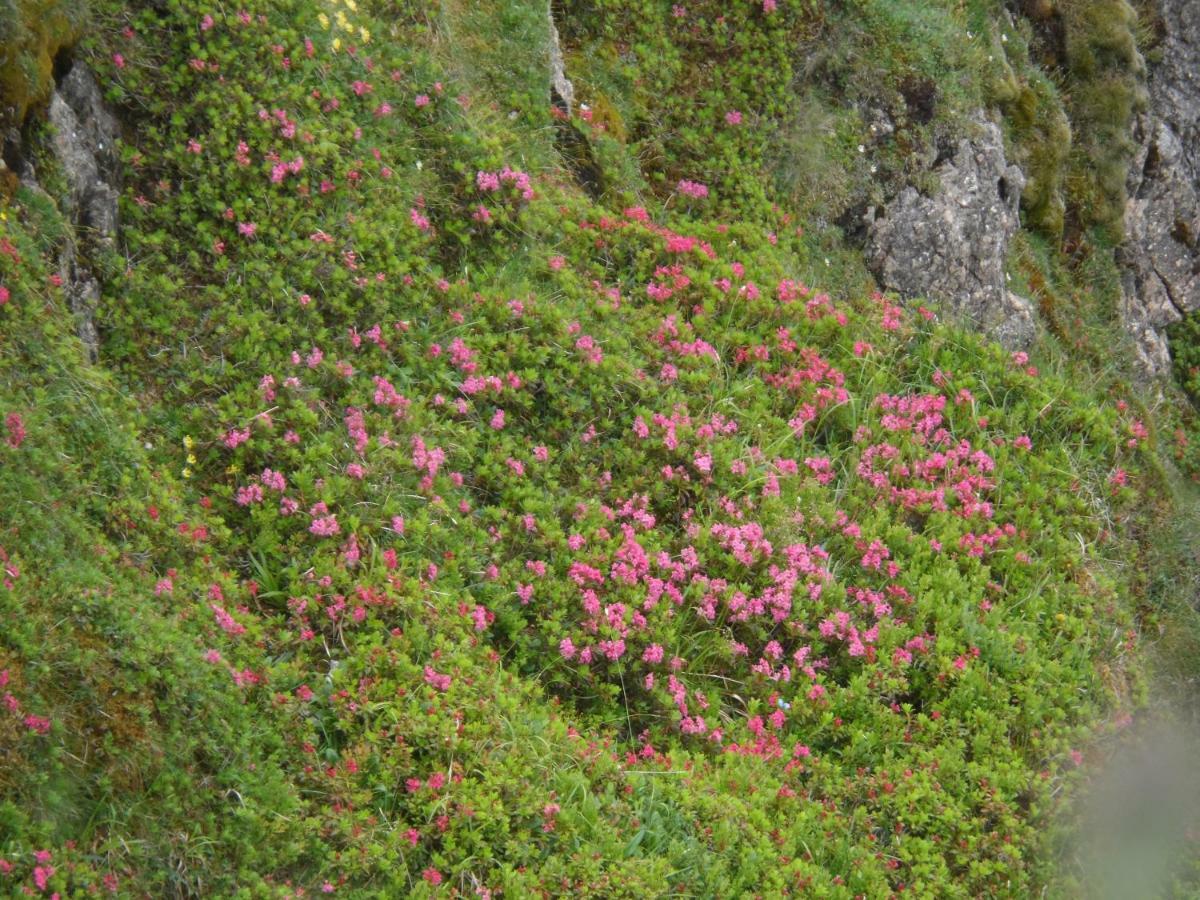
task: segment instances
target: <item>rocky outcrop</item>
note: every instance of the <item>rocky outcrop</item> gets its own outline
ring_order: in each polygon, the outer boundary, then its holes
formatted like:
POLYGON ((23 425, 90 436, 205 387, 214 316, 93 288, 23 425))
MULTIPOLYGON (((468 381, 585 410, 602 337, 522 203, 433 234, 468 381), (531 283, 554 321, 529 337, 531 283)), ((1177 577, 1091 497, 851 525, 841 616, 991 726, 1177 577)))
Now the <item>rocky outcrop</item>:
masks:
MULTIPOLYGON (((98 338, 93 314, 100 297, 100 286, 91 262, 113 249, 118 225, 119 163, 116 144, 119 134, 118 123, 105 106, 99 88, 87 66, 74 61, 59 79, 50 98, 47 117, 52 129, 51 148, 69 186, 69 195, 59 199, 68 226, 58 253, 59 273, 77 323, 78 334, 94 362, 98 353, 98 338)), ((30 190, 42 192, 33 163, 18 152, 21 182, 30 190)))
POLYGON ((961 139, 953 156, 933 169, 941 185, 935 193, 925 196, 912 187, 905 188, 879 215, 868 213, 868 263, 882 287, 908 297, 926 297, 939 300, 964 320, 1012 348, 1026 347, 1036 334, 1036 315, 1031 302, 1008 291, 1005 267, 1009 242, 1019 225, 1019 199, 1025 180, 1021 170, 1006 161, 1000 127, 980 116, 972 123, 975 134, 961 139))
POLYGON ((1135 121, 1134 135, 1139 147, 1128 185, 1129 198, 1125 212, 1126 240, 1120 252, 1124 267, 1123 316, 1127 327, 1135 337, 1140 364, 1150 374, 1166 374, 1171 368, 1164 328, 1200 306, 1200 13, 1194 0, 1160 0, 1158 28, 1161 38, 1149 71, 1149 106, 1135 121))
POLYGON ((573 85, 566 74, 565 60, 561 47, 560 37, 555 20, 553 2, 551 2, 548 12, 550 39, 549 51, 550 57, 550 85, 552 105, 559 109, 569 117, 574 111, 575 102, 573 85))

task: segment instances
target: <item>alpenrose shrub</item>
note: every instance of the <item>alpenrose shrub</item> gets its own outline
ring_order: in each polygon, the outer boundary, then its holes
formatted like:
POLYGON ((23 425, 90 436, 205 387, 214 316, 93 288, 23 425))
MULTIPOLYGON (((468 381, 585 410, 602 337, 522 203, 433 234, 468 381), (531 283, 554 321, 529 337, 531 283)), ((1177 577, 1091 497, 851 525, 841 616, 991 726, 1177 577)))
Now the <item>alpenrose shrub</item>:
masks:
MULTIPOLYGON (((456 10, 361 2, 251 2, 236 12, 188 0, 163 7, 102 5, 92 57, 129 122, 122 261, 111 260, 104 304, 105 357, 141 408, 112 418, 135 462, 80 529, 112 562, 86 577, 100 598, 71 621, 98 642, 89 655, 63 641, 0 638, 14 718, 0 721, 17 798, 0 817, 0 885, 36 895, 359 896, 779 896, 1027 896, 1064 879, 1054 855, 1057 811, 1088 775, 1091 748, 1125 725, 1136 700, 1136 646, 1118 561, 1149 432, 1132 411, 881 295, 846 296, 803 283, 812 262, 787 211, 722 195, 755 180, 755 154, 709 160, 729 173, 675 171, 658 195, 590 202, 554 161, 550 106, 507 109, 484 88, 470 95, 454 52, 456 10), (100 651, 117 672, 126 652, 150 674, 124 680, 120 708, 143 725, 106 734, 107 752, 139 774, 121 779, 91 762, 88 714, 50 690, 31 694, 40 655, 83 671, 100 651), (70 814, 46 812, 48 791, 69 797, 70 814), (201 736, 179 749, 184 723, 201 736)), ((62 320, 62 297, 29 290, 45 248, 0 255, 4 326, 62 320)), ((50 621, 73 597, 35 588, 54 560, 37 558, 5 531, 6 606, 50 621)), ((31 393, 8 410, 4 464, 52 472, 50 410, 31 393)), ((741 6, 730 16, 755 47, 793 10, 784 2, 741 6)), ((720 107, 727 128, 744 127, 756 97, 738 94, 720 107)), ((694 165, 701 141, 671 164, 694 165)))

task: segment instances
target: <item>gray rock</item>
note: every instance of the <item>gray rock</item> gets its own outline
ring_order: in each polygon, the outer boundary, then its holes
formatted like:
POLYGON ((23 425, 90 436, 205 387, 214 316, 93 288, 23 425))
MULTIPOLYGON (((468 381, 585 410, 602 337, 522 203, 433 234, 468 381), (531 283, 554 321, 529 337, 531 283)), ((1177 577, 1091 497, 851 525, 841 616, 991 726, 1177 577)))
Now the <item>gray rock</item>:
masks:
POLYGON ((961 139, 954 156, 933 170, 941 182, 938 191, 926 197, 912 187, 905 188, 869 226, 867 260, 881 286, 905 297, 926 297, 940 301, 964 320, 1012 348, 1028 347, 1036 333, 1036 315, 1031 302, 1008 291, 1005 266, 1010 238, 1019 226, 1019 199, 1026 180, 1020 169, 1006 161, 1000 128, 979 114, 974 121, 975 136, 961 139))
POLYGON ((113 248, 118 225, 119 160, 116 148, 119 130, 116 120, 107 109, 93 76, 85 65, 76 61, 56 86, 49 103, 48 118, 54 129, 52 147, 71 187, 65 211, 74 228, 60 252, 59 266, 71 307, 77 318, 79 335, 94 362, 98 353, 98 339, 94 319, 95 308, 100 296, 100 286, 87 260, 113 248))
POLYGON ((1148 374, 1161 375, 1171 370, 1164 328, 1185 314, 1200 309, 1200 12, 1194 0, 1160 0, 1158 9, 1162 38, 1159 48, 1162 60, 1150 66, 1148 78, 1149 105, 1134 121, 1134 136, 1139 146, 1129 178, 1125 217, 1126 239, 1119 255, 1123 264, 1123 317, 1138 349, 1139 362, 1148 374))
POLYGON ((553 13, 553 7, 551 3, 547 12, 549 24, 550 41, 551 96, 552 104, 562 109, 568 116, 572 114, 575 104, 573 84, 566 75, 565 62, 562 51, 558 32, 553 13))

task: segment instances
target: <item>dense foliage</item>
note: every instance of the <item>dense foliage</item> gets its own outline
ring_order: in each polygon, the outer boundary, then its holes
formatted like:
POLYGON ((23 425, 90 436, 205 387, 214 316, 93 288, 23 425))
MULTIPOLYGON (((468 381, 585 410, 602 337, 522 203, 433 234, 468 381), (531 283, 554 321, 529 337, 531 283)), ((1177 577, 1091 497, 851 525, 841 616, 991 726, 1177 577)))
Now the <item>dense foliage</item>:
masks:
POLYGON ((105 274, 102 369, 83 363, 52 261, 62 224, 45 194, 23 187, 0 220, 0 370, 5 436, 0 449, 0 609, 0 882, 5 891, 64 896, 658 896, 1022 896, 1077 887, 1083 875, 1062 861, 1063 810, 1141 700, 1139 637, 1127 572, 1140 481, 1153 466, 1147 417, 1128 397, 1091 390, 1056 363, 1010 353, 869 290, 866 278, 789 210, 770 167, 772 129, 787 118, 793 44, 825 27, 821 12, 797 2, 598 3, 587 32, 563 28, 584 106, 567 122, 550 108, 544 67, 550 29, 541 4, 249 0, 241 10, 173 0, 159 4, 96 2, 97 27, 84 47, 126 124, 121 255, 92 261, 105 274), (591 195, 576 182, 580 137, 605 180, 591 195))

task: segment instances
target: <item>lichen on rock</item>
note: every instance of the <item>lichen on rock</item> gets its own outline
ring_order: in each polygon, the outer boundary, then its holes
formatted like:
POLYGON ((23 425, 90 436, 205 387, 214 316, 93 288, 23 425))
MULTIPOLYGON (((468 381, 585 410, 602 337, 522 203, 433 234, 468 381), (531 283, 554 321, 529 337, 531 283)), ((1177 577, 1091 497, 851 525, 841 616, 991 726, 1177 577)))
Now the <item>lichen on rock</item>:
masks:
POLYGON ((1010 239, 1019 226, 1019 199, 1026 179, 1020 169, 1006 160, 1000 127, 978 114, 973 121, 975 136, 961 138, 954 155, 933 169, 941 184, 936 192, 926 196, 913 187, 906 188, 878 215, 869 214, 868 263, 882 287, 906 297, 927 297, 944 302, 950 310, 1012 348, 1026 347, 1036 334, 1036 317, 1031 302, 1008 291, 1005 264, 1010 239))
MULTIPOLYGON (((96 81, 85 64, 73 60, 54 86, 45 116, 51 128, 50 146, 55 162, 65 176, 69 190, 66 196, 49 198, 61 207, 64 221, 69 223, 58 248, 58 267, 77 326, 77 332, 92 362, 97 358, 99 343, 94 314, 102 290, 93 266, 97 258, 113 249, 117 233, 120 165, 116 147, 120 126, 105 104, 96 81)), ((45 194, 33 162, 20 153, 20 180, 28 190, 45 194)))
POLYGON ((1192 0, 1162 0, 1158 11, 1161 39, 1156 56, 1161 60, 1149 68, 1149 108, 1134 120, 1134 137, 1139 145, 1129 179, 1125 217, 1126 239, 1121 254, 1123 264, 1123 320, 1134 337, 1139 362, 1149 374, 1166 374, 1171 368, 1164 328, 1188 313, 1200 309, 1200 17, 1192 0))

